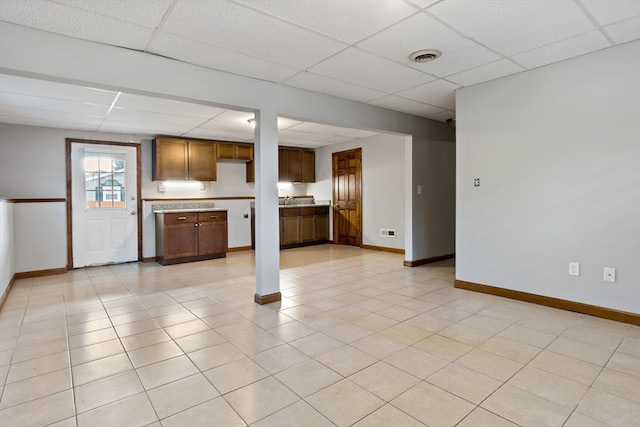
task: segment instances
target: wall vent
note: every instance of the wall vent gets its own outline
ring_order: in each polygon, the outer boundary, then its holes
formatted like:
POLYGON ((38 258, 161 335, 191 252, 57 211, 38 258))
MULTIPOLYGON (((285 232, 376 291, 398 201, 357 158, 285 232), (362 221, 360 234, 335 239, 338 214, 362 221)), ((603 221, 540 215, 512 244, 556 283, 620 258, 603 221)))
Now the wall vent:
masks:
POLYGON ((395 238, 396 236, 396 231, 392 229, 380 229, 380 236, 384 237, 388 237, 395 238))

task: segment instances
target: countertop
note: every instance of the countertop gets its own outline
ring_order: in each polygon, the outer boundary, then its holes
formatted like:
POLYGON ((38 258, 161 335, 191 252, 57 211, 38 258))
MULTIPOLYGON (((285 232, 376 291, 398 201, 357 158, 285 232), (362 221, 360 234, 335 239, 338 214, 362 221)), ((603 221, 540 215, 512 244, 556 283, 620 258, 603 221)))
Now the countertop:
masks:
POLYGON ((158 209, 152 211, 156 214, 175 213, 181 213, 204 212, 223 211, 227 211, 227 209, 219 208, 175 208, 171 209, 158 209))

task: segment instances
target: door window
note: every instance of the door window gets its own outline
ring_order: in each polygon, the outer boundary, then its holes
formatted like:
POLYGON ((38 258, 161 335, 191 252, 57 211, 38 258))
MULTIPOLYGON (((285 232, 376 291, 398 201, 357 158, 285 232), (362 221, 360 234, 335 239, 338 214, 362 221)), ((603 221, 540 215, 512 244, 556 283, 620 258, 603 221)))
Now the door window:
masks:
POLYGON ((113 153, 85 153, 84 162, 85 192, 85 207, 87 210, 102 209, 126 209, 125 184, 125 160, 123 156, 114 155, 113 153))

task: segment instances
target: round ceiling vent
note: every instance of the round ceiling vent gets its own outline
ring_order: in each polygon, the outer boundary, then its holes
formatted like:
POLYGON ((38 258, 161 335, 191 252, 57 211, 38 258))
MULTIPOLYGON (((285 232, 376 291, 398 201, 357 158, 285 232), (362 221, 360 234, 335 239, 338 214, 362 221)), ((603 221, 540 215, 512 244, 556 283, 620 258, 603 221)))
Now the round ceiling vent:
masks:
POLYGON ((426 49, 424 50, 417 51, 409 55, 409 60, 420 63, 432 61, 436 59, 441 56, 441 52, 439 50, 431 49, 426 49))

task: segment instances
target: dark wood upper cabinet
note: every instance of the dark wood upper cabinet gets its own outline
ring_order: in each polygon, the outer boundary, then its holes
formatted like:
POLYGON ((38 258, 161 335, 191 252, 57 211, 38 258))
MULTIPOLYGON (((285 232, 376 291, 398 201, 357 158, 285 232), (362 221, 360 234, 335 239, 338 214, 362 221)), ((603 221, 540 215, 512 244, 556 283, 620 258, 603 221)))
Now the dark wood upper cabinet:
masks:
POLYGON ((315 183, 315 151, 302 150, 301 153, 301 160, 300 175, 301 179, 300 182, 307 183, 315 183))
POLYGON ((212 181, 216 181, 216 144, 210 141, 190 140, 160 137, 153 140, 152 180, 181 180, 212 181))
POLYGON ((249 144, 227 143, 222 143, 218 142, 217 145, 217 158, 223 160, 232 160, 249 161, 253 160, 253 145, 249 144))

